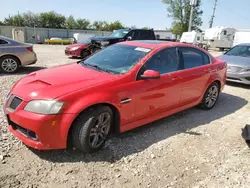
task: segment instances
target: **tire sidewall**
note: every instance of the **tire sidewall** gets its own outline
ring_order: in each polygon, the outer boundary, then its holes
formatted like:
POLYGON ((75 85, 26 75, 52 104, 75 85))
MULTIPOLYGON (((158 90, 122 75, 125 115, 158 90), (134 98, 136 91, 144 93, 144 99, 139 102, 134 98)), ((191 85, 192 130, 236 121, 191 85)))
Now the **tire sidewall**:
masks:
POLYGON ((89 110, 87 113, 81 114, 86 117, 84 119, 80 118, 81 120, 77 123, 81 123, 82 124, 76 126, 80 126, 79 132, 77 137, 79 138, 79 140, 75 140, 75 142, 80 142, 75 145, 78 147, 76 148, 88 153, 92 153, 97 151, 101 149, 105 144, 105 143, 109 136, 112 128, 113 122, 113 115, 112 110, 108 107, 104 106, 102 107, 96 108, 89 110), (108 112, 110 115, 111 120, 110 125, 109 133, 104 141, 99 147, 95 148, 92 147, 89 142, 90 134, 90 132, 92 128, 94 123, 100 114, 105 112, 108 112))

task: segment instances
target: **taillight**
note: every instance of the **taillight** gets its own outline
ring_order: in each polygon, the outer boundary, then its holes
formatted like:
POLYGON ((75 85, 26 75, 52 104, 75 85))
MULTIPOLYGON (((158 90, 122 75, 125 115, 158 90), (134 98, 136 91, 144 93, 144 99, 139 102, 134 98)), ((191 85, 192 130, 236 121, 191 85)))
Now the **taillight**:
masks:
POLYGON ((28 49, 26 50, 30 50, 28 51, 33 52, 33 47, 31 46, 26 48, 28 49))

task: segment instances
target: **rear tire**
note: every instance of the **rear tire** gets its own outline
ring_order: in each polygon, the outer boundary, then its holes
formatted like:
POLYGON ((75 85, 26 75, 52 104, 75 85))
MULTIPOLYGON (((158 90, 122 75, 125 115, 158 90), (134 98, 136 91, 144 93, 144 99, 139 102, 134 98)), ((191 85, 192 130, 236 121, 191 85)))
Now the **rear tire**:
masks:
POLYGON ((13 56, 5 56, 1 58, 0 59, 0 70, 5 73, 9 73, 9 74, 17 72, 17 70, 18 70, 20 66, 20 62, 19 59, 13 56))
POLYGON ((111 109, 107 106, 101 106, 93 108, 92 108, 81 114, 80 114, 73 125, 73 130, 72 128, 71 136, 73 144, 73 146, 77 149, 87 153, 92 153, 97 151, 101 149, 104 145, 110 133, 111 128, 113 123, 113 113, 111 109))
POLYGON ((200 105, 200 107, 206 110, 208 110, 212 109, 215 105, 218 99, 220 91, 220 87, 219 87, 218 83, 215 82, 211 84, 207 89, 203 97, 202 101, 200 105))

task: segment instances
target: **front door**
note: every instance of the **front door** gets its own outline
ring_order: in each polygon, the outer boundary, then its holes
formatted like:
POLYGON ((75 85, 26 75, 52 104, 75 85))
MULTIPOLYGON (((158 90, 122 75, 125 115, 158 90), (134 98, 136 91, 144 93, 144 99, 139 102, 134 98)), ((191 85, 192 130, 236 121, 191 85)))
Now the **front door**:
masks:
POLYGON ((152 115, 166 111, 174 108, 178 105, 180 98, 180 89, 179 80, 172 79, 171 73, 173 73, 179 69, 179 58, 176 47, 167 48, 162 50, 158 52, 153 56, 143 65, 141 69, 138 73, 136 82, 137 82, 134 96, 136 101, 136 105, 135 118, 137 120, 148 117, 152 115), (161 75, 159 79, 153 79, 144 80, 140 79, 140 75, 142 75, 145 70, 154 70, 160 72, 161 75))

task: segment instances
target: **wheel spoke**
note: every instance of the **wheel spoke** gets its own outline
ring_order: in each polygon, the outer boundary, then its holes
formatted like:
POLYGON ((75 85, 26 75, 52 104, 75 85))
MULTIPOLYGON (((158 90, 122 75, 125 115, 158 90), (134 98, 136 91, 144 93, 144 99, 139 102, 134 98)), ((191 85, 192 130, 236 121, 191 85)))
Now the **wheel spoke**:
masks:
POLYGON ((213 95, 211 99, 214 101, 216 101, 217 97, 218 96, 213 95))
POLYGON ((92 147, 96 147, 96 146, 98 142, 99 138, 98 134, 97 133, 94 137, 94 139, 92 141, 92 147))
POLYGON ((100 114, 98 118, 98 125, 102 125, 104 121, 105 116, 104 112, 103 114, 100 114))

